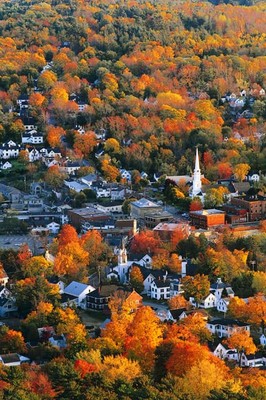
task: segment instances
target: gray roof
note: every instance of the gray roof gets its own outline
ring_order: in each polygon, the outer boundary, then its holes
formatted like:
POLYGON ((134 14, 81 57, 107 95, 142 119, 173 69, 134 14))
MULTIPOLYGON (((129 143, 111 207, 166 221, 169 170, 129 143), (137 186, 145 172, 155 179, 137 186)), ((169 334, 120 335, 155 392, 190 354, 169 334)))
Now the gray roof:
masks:
POLYGON ((83 291, 87 289, 89 285, 84 284, 79 282, 73 281, 65 288, 64 293, 67 294, 78 297, 79 295, 83 293, 83 291))

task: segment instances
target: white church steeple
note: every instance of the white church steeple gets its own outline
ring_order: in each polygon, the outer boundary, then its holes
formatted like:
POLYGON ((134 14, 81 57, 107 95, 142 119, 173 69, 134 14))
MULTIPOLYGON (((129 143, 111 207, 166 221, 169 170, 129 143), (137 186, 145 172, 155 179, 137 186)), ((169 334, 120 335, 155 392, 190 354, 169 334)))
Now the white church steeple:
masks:
POLYGON ((195 168, 194 171, 193 179, 193 183, 191 195, 192 198, 196 196, 201 194, 202 185, 201 182, 201 173, 200 169, 199 160, 198 148, 196 148, 195 168))

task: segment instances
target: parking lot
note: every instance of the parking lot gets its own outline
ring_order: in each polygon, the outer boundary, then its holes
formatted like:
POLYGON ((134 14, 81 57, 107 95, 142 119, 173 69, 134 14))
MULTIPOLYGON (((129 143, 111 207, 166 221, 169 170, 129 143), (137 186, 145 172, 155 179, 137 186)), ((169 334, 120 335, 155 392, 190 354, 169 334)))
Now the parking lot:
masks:
POLYGON ((45 252, 44 245, 40 240, 38 237, 34 237, 31 235, 0 235, 0 249, 10 249, 17 250, 21 247, 20 246, 26 243, 32 251, 33 255, 42 254, 45 252))

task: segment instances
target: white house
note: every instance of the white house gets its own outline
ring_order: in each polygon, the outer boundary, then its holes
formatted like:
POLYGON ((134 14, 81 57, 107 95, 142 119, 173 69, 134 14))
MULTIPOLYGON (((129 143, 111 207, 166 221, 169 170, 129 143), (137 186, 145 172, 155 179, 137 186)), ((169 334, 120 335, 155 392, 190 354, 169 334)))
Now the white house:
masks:
POLYGON ((151 284, 151 299, 155 299, 157 300, 164 299, 166 300, 170 298, 170 281, 168 280, 162 280, 156 279, 158 280, 154 280, 151 284))
POLYGON ((41 156, 38 150, 34 147, 30 148, 27 148, 26 150, 28 154, 29 162, 33 162, 38 161, 41 157, 41 156))
POLYGON ((266 346, 266 338, 265 334, 262 334, 260 337, 260 344, 264 346, 266 346))
POLYGON ((239 357, 238 353, 236 349, 229 349, 225 344, 219 343, 213 352, 214 355, 219 358, 225 360, 232 360, 237 362, 239 361, 239 357))
POLYGON ((29 363, 30 361, 31 360, 27 357, 25 357, 16 353, 10 353, 8 354, 0 355, 0 363, 1 363, 5 366, 18 366, 22 364, 23 363, 29 363))
POLYGON ((194 298, 195 297, 191 297, 190 296, 189 301, 192 305, 192 306, 206 309, 216 307, 216 298, 214 294, 213 293, 209 293, 205 298, 200 301, 202 302, 197 303, 194 298))
POLYGON ((74 301, 78 306, 82 307, 83 304, 87 294, 91 292, 96 289, 93 286, 74 281, 72 281, 64 290, 64 297, 67 298, 67 296, 70 296, 69 299, 74 301))
POLYGON ((227 313, 228 309, 228 308, 230 301, 231 298, 227 297, 225 298, 221 298, 217 303, 217 311, 224 313, 227 313))
POLYGON ((184 308, 179 308, 181 309, 168 310, 167 319, 174 322, 177 322, 185 318, 187 318, 186 309, 184 308))
POLYGON ((258 173, 254 173, 250 174, 250 172, 247 176, 247 179, 252 182, 259 182, 260 178, 260 175, 258 173))
POLYGON ((12 297, 2 297, 4 298, 0 298, 0 317, 7 317, 11 315, 9 314, 18 310, 15 299, 12 297))
POLYGON ((222 297, 223 293, 224 294, 228 297, 234 297, 234 292, 230 284, 229 284, 222 282, 221 278, 217 278, 217 281, 214 283, 210 285, 210 292, 214 294, 216 298, 216 302, 218 303, 218 302, 222 297))
POLYGON ((80 178, 81 182, 85 184, 89 187, 91 187, 94 181, 95 182, 96 182, 98 178, 97 174, 96 174, 90 173, 92 174, 87 174, 87 175, 80 178))
POLYGON ((6 162, 2 164, 3 163, 0 163, 0 167, 2 170, 6 170, 12 168, 12 164, 8 161, 6 161, 6 162))
POLYGON ((70 181, 68 180, 64 180, 64 185, 68 187, 70 189, 78 193, 84 190, 84 189, 88 189, 88 186, 85 184, 80 183, 75 180, 70 181))
POLYGON ((127 171, 129 170, 124 169, 120 169, 119 171, 122 179, 126 179, 127 181, 131 181, 131 172, 127 171))
POLYGON ((48 228, 50 233, 50 234, 54 234, 54 235, 58 234, 58 233, 60 229, 60 224, 57 223, 53 221, 53 222, 50 223, 46 225, 46 228, 48 228))
POLYGON ((114 202, 110 201, 110 202, 102 204, 97 204, 96 207, 97 209, 106 213, 111 212, 120 213, 122 212, 122 208, 123 202, 114 202))
POLYGON ((231 336, 233 334, 239 332, 245 331, 249 333, 250 333, 250 325, 238 321, 233 319, 216 319, 207 323, 207 327, 211 333, 220 337, 224 337, 227 338, 231 336))
POLYGON ((67 161, 62 165, 60 167, 61 172, 64 172, 70 175, 75 173, 76 171, 80 169, 81 166, 80 163, 76 162, 73 162, 69 160, 70 161, 67 161))
POLYGON ((18 157, 21 147, 11 140, 7 142, 2 144, 0 147, 0 158, 3 159, 7 159, 14 158, 18 157))
POLYGON ((22 144, 42 144, 44 139, 43 134, 44 133, 38 133, 36 129, 30 129, 32 130, 27 130, 23 133, 22 134, 22 144))
POLYGON ((241 361, 240 363, 242 367, 257 367, 257 368, 261 367, 266 366, 266 359, 265 354, 264 356, 262 352, 255 352, 257 353, 246 355, 245 353, 241 354, 241 361))

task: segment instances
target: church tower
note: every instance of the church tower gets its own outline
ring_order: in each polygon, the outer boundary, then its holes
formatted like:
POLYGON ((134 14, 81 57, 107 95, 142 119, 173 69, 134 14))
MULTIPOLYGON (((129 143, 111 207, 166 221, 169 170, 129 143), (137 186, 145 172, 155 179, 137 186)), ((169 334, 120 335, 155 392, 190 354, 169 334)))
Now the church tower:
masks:
POLYGON ((198 195, 201 195, 202 184, 201 183, 201 173, 200 169, 199 160, 198 148, 196 148, 195 168, 194 171, 193 179, 193 183, 191 195, 192 198, 198 195))

